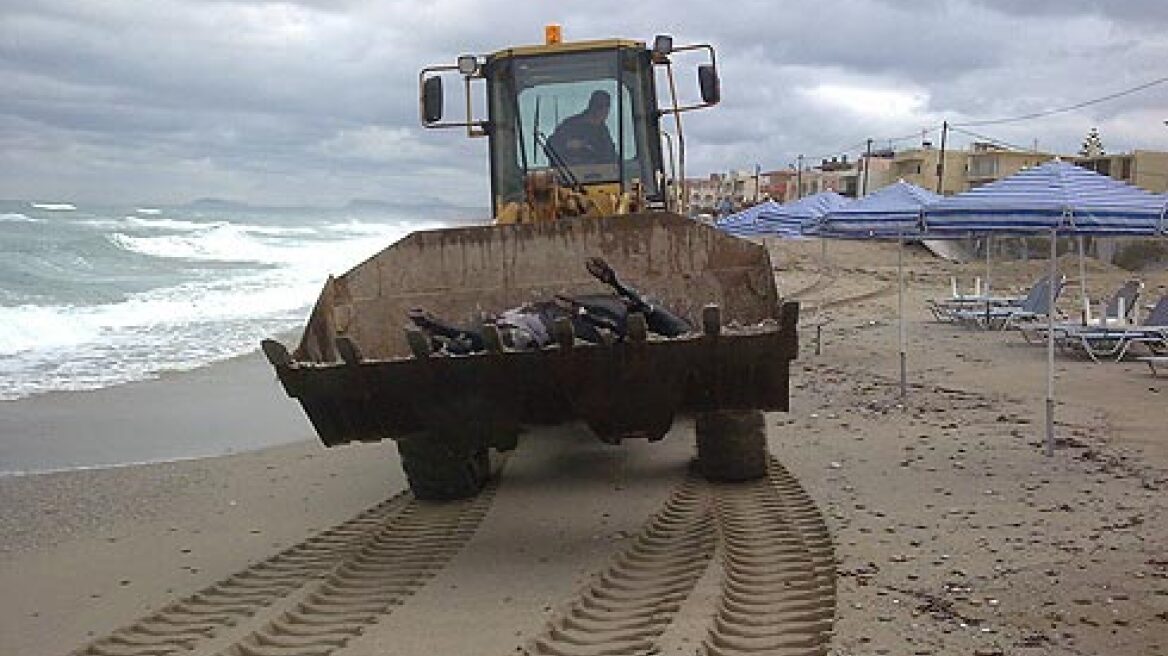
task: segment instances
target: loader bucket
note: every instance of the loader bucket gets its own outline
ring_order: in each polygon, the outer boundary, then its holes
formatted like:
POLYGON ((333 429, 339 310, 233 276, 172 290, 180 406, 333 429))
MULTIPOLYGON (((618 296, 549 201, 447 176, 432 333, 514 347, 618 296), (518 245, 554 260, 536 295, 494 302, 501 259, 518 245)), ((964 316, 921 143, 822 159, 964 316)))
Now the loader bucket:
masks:
POLYGON ((745 409, 787 410, 789 363, 796 355, 797 304, 780 305, 766 249, 675 214, 650 213, 597 219, 567 220, 538 224, 454 228, 413 233, 344 274, 327 281, 293 353, 270 341, 263 346, 288 394, 300 401, 325 445, 386 439, 458 439, 508 449, 523 426, 583 420, 605 441, 616 442, 625 437, 661 438, 678 412, 745 409), (551 346, 532 350, 497 349, 459 356, 431 355, 412 349, 406 337, 407 311, 419 307, 454 323, 478 326, 487 315, 531 301, 609 292, 584 268, 587 257, 602 256, 625 281, 691 323, 695 332, 674 338, 636 337, 610 344, 587 344, 566 338, 551 346))

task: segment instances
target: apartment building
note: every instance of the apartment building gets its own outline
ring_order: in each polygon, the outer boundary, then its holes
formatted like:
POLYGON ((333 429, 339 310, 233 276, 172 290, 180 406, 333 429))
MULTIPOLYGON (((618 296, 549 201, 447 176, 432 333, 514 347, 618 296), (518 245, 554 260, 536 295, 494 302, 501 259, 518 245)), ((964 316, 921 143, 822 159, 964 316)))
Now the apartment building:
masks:
POLYGON ((954 150, 947 150, 943 153, 926 141, 921 147, 897 152, 893 157, 890 173, 892 181, 901 180, 934 191, 950 194, 968 190, 965 167, 968 154, 964 151, 954 150), (942 179, 942 184, 938 184, 938 179, 942 179))
POLYGON ((1160 151, 1135 150, 1129 153, 1091 157, 1076 156, 1068 159, 1075 164, 1155 193, 1168 193, 1168 152, 1160 151))
POLYGON ((1009 150, 995 145, 983 142, 974 142, 966 153, 964 188, 953 191, 964 191, 1011 175, 1023 169, 1032 167, 1055 158, 1054 154, 1032 151, 1009 150))
MULTIPOLYGON (((688 182, 691 207, 710 212, 728 202, 733 210, 752 205, 756 199, 770 199, 780 202, 787 202, 825 191, 832 191, 848 197, 859 197, 900 180, 949 195, 963 192, 1058 157, 1054 153, 1008 149, 988 142, 974 142, 966 149, 945 150, 943 171, 939 165, 942 161, 942 152, 926 141, 921 147, 897 152, 885 149, 853 161, 845 157, 821 160, 819 165, 798 171, 792 169, 762 173, 751 171, 737 171, 688 182)), ((1136 150, 1128 153, 1090 157, 1062 156, 1065 160, 1155 193, 1168 193, 1168 152, 1136 150)))

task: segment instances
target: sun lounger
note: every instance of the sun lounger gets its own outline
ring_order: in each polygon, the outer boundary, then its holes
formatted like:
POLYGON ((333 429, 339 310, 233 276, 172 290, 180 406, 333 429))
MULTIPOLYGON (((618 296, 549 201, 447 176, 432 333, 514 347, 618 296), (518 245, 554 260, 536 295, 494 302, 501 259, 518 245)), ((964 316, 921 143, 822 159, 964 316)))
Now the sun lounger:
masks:
POLYGON ((1143 356, 1138 359, 1148 364, 1153 376, 1157 376, 1158 374, 1157 366, 1163 367, 1168 371, 1168 355, 1163 355, 1159 356, 1143 356))
POLYGON ((1020 306, 1034 288, 1046 280, 1044 276, 1036 281, 1031 287, 1027 295, 1017 296, 993 296, 976 293, 970 295, 958 294, 955 289, 951 297, 937 300, 931 299, 927 301, 930 310, 938 322, 952 322, 961 320, 957 314, 989 308, 1012 306, 1020 306))
POLYGON ((960 320, 957 315, 963 312, 983 310, 987 307, 993 308, 1007 306, 1017 306, 1024 301, 1026 297, 1000 296, 962 296, 937 301, 929 300, 929 308, 936 320, 942 322, 952 322, 960 320))
POLYGON ((1138 345, 1153 356, 1168 355, 1168 294, 1161 297, 1157 303, 1148 314, 1143 324, 1117 327, 1088 327, 1065 333, 1060 339, 1060 345, 1085 352, 1092 360, 1099 361, 1101 357, 1123 359, 1131 348, 1138 345))
MULTIPOLYGON (((1061 343, 1068 337, 1083 331, 1089 332, 1110 327, 1121 328, 1129 325, 1143 285, 1139 280, 1129 280, 1119 287, 1103 307, 1102 316, 1095 320, 1084 314, 1082 322, 1062 322, 1054 326, 1055 339, 1061 343)), ((1032 322, 1019 327, 1019 332, 1028 343, 1045 342, 1048 325, 1042 322, 1032 322)))
MULTIPOLYGON (((977 325, 986 328, 998 328, 1002 330, 1017 326, 1022 322, 1032 322, 1046 317, 1051 310, 1050 303, 1049 283, 1044 279, 1034 286, 1021 303, 966 310, 953 311, 954 320, 977 325)), ((1063 287, 1065 279, 1060 276, 1057 280, 1054 296, 1056 300, 1063 287)))

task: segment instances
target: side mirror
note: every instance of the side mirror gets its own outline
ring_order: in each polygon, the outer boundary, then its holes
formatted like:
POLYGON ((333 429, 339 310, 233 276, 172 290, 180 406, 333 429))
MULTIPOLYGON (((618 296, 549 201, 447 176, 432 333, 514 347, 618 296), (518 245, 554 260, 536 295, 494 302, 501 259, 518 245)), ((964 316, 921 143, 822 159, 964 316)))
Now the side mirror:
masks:
POLYGON ((423 84, 422 106, 423 122, 428 124, 437 122, 442 119, 443 111, 443 91, 442 78, 435 76, 426 79, 423 84))
POLYGON ((673 38, 669 35, 655 35, 652 51, 655 58, 664 58, 671 54, 673 50, 673 38))
POLYGON ((474 55, 460 55, 457 60, 457 67, 460 74, 468 77, 473 75, 478 72, 479 66, 477 57, 474 55))
POLYGON ((720 83, 716 69, 713 65, 707 64, 698 67, 698 74, 700 91, 703 102, 710 105, 717 104, 720 100, 720 83))

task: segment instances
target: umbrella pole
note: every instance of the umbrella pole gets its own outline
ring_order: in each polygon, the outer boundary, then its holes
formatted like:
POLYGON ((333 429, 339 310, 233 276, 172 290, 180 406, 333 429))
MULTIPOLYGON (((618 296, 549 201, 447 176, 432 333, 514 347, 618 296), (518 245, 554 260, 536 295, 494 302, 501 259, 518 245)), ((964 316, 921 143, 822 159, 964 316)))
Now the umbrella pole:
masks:
POLYGON ((1052 229, 1050 236, 1050 251, 1048 285, 1047 354, 1047 385, 1045 427, 1046 431, 1045 440, 1045 456, 1053 456, 1054 446, 1054 317, 1056 263, 1057 255, 1057 229, 1052 229))
POLYGON ((906 335, 905 330, 904 303, 904 284, 903 261, 904 241, 902 233, 898 237, 898 311, 899 323, 898 327, 899 337, 900 394, 902 398, 907 397, 906 335))
POLYGON ((1078 243, 1080 290, 1081 301, 1082 305, 1082 324, 1086 325, 1090 317, 1090 303, 1085 284, 1085 258, 1084 239, 1082 235, 1077 236, 1078 243))
POLYGON ((986 263, 985 284, 983 288, 983 294, 988 298, 990 296, 991 274, 991 254, 992 234, 987 233, 985 246, 986 248, 986 263))

